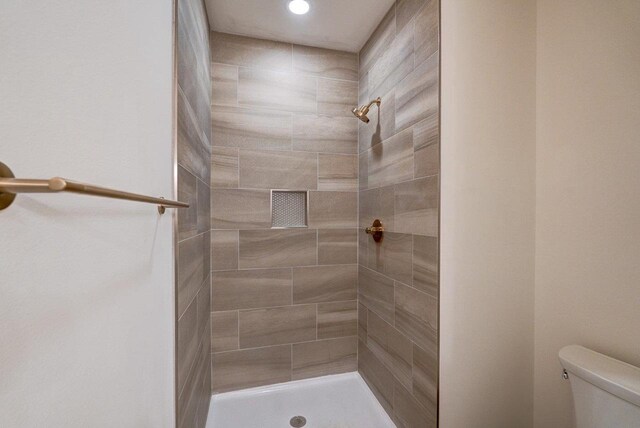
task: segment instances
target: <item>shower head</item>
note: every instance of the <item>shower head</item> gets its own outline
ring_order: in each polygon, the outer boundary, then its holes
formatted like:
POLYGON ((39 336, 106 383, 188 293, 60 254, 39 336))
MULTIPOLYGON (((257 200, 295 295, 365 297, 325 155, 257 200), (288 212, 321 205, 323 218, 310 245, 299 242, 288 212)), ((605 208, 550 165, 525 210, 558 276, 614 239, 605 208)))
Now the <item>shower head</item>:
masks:
POLYGON ((367 105, 363 105, 363 106, 352 109, 352 113, 359 119, 365 123, 369 123, 369 119, 367 115, 372 105, 375 104, 379 107, 381 103, 381 99, 379 96, 378 98, 372 101, 367 105))

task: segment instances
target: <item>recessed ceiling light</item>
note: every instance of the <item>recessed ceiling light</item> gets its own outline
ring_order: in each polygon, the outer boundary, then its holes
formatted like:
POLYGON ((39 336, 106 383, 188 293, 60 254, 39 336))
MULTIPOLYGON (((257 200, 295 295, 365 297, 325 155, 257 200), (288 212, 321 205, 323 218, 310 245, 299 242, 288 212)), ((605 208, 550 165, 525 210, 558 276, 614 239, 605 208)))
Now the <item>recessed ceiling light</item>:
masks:
POLYGON ((305 0, 293 0, 289 2, 288 7, 291 12, 298 15, 302 15, 307 14, 310 8, 309 3, 305 0))

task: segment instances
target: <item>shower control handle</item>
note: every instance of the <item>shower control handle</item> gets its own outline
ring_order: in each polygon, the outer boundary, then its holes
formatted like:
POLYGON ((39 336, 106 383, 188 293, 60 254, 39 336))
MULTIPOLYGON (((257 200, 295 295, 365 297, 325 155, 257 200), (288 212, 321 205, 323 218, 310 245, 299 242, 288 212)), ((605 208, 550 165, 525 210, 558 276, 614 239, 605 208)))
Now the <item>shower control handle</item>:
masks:
POLYGON ((380 220, 379 219, 375 219, 371 227, 367 227, 365 230, 366 233, 372 235, 373 238, 375 242, 379 242, 381 241, 383 236, 384 228, 380 220))

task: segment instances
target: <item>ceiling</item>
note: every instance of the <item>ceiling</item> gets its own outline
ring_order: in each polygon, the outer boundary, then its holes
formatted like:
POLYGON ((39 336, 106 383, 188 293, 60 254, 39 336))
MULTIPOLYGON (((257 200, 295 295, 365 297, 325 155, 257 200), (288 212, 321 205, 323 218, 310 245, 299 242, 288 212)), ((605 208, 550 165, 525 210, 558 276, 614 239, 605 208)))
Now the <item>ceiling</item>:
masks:
POLYGON ((259 38, 354 52, 358 52, 367 40, 394 2, 394 0, 307 0, 312 8, 307 15, 293 15, 287 8, 288 0, 205 0, 212 30, 222 32, 259 38))

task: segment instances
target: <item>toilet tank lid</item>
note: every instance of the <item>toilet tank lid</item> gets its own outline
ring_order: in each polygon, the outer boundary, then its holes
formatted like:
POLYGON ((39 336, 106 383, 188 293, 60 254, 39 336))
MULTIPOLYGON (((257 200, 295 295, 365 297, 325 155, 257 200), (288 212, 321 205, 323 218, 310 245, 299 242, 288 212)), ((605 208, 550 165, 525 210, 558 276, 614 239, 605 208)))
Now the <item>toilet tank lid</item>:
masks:
POLYGON ((614 395, 640 407, 640 368, 631 365, 578 345, 571 345, 560 349, 559 356, 562 365, 566 371, 614 395))

